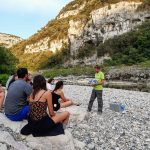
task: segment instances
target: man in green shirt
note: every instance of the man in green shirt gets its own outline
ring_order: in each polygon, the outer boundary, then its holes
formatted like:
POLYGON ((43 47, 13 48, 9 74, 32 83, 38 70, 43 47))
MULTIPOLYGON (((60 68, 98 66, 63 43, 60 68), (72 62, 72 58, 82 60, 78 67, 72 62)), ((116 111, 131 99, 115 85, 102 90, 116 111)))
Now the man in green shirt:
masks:
POLYGON ((95 78, 97 82, 98 83, 93 84, 95 85, 92 84, 93 88, 90 100, 88 106, 88 111, 90 112, 92 108, 94 100, 97 98, 98 104, 98 114, 101 114, 102 113, 103 103, 102 95, 104 80, 104 74, 101 70, 100 66, 96 65, 95 68, 96 71, 95 78))

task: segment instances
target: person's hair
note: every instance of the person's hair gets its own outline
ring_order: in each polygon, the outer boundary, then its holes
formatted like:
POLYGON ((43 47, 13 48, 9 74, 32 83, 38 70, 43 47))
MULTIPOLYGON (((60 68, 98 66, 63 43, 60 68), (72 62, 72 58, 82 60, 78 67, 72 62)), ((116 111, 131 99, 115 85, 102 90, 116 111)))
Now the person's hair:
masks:
POLYGON ((25 76, 26 74, 27 76, 28 72, 27 68, 20 68, 17 70, 17 74, 18 78, 24 78, 25 76))
POLYGON ((63 81, 58 81, 55 86, 54 90, 52 91, 54 91, 58 90, 62 85, 63 87, 63 81))
POLYGON ((47 90, 46 85, 46 79, 41 75, 36 75, 33 80, 33 92, 32 95, 34 100, 36 94, 41 90, 47 90))
POLYGON ((50 78, 49 80, 48 78, 48 83, 51 83, 54 79, 55 78, 50 78))
POLYGON ((97 69, 101 69, 102 68, 98 65, 94 65, 96 66, 93 68, 97 69))

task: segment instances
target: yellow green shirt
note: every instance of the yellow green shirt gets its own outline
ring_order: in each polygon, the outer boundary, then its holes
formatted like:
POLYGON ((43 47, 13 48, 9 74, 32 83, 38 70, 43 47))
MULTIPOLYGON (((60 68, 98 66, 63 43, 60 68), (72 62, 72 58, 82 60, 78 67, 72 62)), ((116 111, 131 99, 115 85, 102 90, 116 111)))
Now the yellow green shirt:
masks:
MULTIPOLYGON (((95 78, 98 82, 102 80, 104 80, 104 73, 100 71, 101 72, 99 72, 95 74, 95 78)), ((96 90, 103 90, 103 86, 101 85, 97 85, 93 88, 96 90)))

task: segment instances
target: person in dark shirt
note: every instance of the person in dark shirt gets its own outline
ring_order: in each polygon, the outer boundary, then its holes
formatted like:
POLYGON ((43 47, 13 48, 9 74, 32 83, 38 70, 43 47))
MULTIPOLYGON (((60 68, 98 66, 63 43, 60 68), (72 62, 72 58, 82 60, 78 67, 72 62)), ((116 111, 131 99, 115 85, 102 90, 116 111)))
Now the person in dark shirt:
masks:
POLYGON ((53 107, 54 111, 56 111, 60 109, 60 108, 64 108, 72 105, 80 106, 81 104, 82 103, 77 103, 73 102, 70 98, 65 97, 63 90, 62 90, 64 85, 63 82, 64 81, 58 81, 56 84, 56 85, 53 91, 52 92, 52 99, 53 107))

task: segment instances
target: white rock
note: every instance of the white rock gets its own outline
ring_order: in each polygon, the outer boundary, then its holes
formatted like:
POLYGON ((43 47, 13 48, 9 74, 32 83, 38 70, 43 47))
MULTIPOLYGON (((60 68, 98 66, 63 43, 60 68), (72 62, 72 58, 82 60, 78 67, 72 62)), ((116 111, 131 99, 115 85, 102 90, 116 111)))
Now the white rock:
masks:
POLYGON ((0 143, 0 150, 7 150, 7 146, 4 144, 0 143))
POLYGON ((118 147, 116 147, 115 150, 120 150, 120 148, 118 147))
POLYGON ((26 120, 22 121, 19 121, 15 122, 17 121, 12 121, 7 118, 4 114, 0 113, 0 116, 1 124, 4 124, 5 127, 8 127, 14 131, 14 132, 19 133, 20 133, 20 131, 25 124, 27 124, 27 121, 26 120))
MULTIPOLYGON (((22 136, 21 134, 22 140, 23 138, 26 142, 27 140, 27 145, 32 148, 35 149, 41 150, 42 149, 47 150, 51 148, 51 146, 53 150, 60 150, 61 148, 67 150, 74 150, 74 147, 73 140, 72 136, 70 132, 66 130, 65 133, 65 135, 52 136, 42 137, 36 137, 36 138, 30 135, 31 136, 22 136)), ((9 128, 13 130, 14 132, 19 133, 20 133, 21 128, 28 122, 26 121, 15 122, 8 120, 5 116, 5 115, 0 113, 0 116, 1 124, 4 124, 4 126, 9 128)), ((6 134, 3 134, 4 139, 3 142, 5 141, 9 141, 9 138, 12 142, 11 145, 17 148, 17 145, 10 135, 6 132, 7 133, 3 132, 6 134)), ((3 138, 2 139, 2 135, 0 141, 1 142, 3 138)))
POLYGON ((89 150, 94 150, 95 148, 95 147, 94 143, 92 143, 88 144, 88 146, 89 150))
POLYGON ((85 148, 86 144, 83 142, 79 141, 75 139, 74 138, 74 143, 76 148, 80 150, 83 150, 85 148))
POLYGON ((6 143, 6 144, 11 146, 16 150, 21 150, 19 149, 24 150, 31 150, 31 148, 27 147, 24 143, 15 141, 14 139, 8 132, 4 131, 0 131, 0 142, 2 142, 6 143))
POLYGON ((43 150, 72 150, 76 149, 74 147, 73 139, 72 136, 69 131, 65 130, 65 135, 61 135, 48 137, 35 137, 31 136, 31 135, 26 137, 27 145, 32 148, 34 149, 43 150))
POLYGON ((13 35, 2 33, 0 33, 0 44, 1 44, 6 47, 9 48, 21 41, 24 40, 19 37, 13 35))
POLYGON ((76 118, 77 121, 83 121, 85 117, 86 113, 87 115, 86 109, 85 109, 81 107, 82 105, 82 104, 79 106, 74 106, 74 105, 69 107, 63 108, 59 111, 66 111, 70 112, 71 116, 69 117, 73 117, 76 118))

